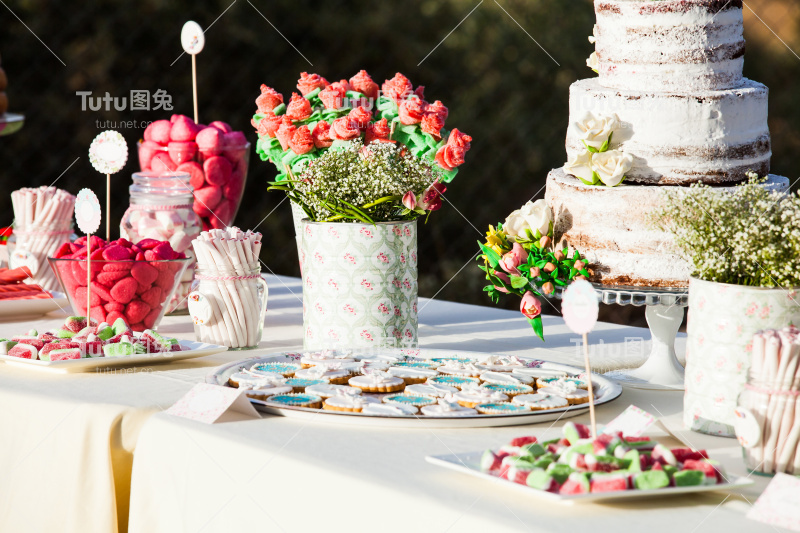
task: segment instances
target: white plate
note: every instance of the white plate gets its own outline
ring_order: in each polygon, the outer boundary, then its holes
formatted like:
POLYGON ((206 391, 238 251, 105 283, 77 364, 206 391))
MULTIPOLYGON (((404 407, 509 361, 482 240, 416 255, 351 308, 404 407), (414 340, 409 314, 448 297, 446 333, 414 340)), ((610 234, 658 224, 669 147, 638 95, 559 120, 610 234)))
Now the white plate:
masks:
POLYGON ((0 359, 9 365, 27 368, 65 373, 95 371, 99 368, 108 368, 146 364, 153 364, 166 363, 203 357, 226 351, 227 347, 193 341, 181 340, 180 345, 185 349, 179 352, 170 352, 154 354, 142 354, 124 357, 91 357, 72 360, 56 361, 45 361, 25 359, 6 355, 0 355, 0 359))
POLYGON ((68 308, 69 303, 64 293, 56 291, 48 291, 52 294, 53 298, 49 299, 40 299, 0 300, 0 320, 5 319, 10 319, 17 320, 40 316, 56 310, 68 308))
MULTIPOLYGON (((439 417, 420 415, 381 416, 288 406, 278 407, 265 401, 250 398, 251 402, 257 410, 270 414, 294 418, 353 425, 385 426, 399 428, 453 428, 513 426, 546 422, 576 416, 589 410, 588 403, 564 408, 505 415, 479 415, 455 417, 439 417)), ((283 352, 260 357, 253 357, 219 366, 205 378, 208 383, 227 386, 229 376, 243 367, 248 367, 261 362, 291 362, 299 360, 299 354, 291 352, 283 352)), ((479 358, 489 354, 456 350, 420 349, 384 349, 381 353, 400 355, 412 355, 417 358, 428 359, 438 357, 456 357, 479 358)), ((622 392, 622 388, 619 384, 600 375, 594 374, 592 380, 595 387, 596 397, 595 405, 600 405, 615 400, 622 392)), ((564 371, 570 374, 580 374, 583 370, 576 367, 543 361, 527 357, 518 357, 533 364, 540 363, 539 368, 564 371)))
POLYGON ((566 504, 589 502, 593 503, 611 500, 624 500, 649 497, 659 497, 699 492, 728 491, 755 483, 752 479, 727 475, 729 482, 724 484, 681 487, 669 487, 661 489, 643 490, 633 490, 572 495, 562 495, 536 489, 480 471, 480 461, 483 451, 458 454, 451 454, 436 456, 427 456, 426 461, 432 464, 467 474, 490 481, 544 500, 566 504))

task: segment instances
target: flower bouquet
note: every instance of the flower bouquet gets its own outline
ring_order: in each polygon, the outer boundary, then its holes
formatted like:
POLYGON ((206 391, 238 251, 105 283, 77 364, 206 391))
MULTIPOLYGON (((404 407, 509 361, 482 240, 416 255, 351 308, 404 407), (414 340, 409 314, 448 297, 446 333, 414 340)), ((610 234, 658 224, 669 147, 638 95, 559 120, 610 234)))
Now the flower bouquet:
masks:
POLYGON ((520 310, 529 321, 536 335, 544 341, 541 315, 542 307, 540 297, 553 295, 558 287, 564 287, 575 279, 588 279, 590 275, 587 264, 576 249, 570 258, 567 249, 555 250, 553 244, 553 217, 551 208, 541 199, 534 202, 529 202, 509 215, 505 222, 494 227, 490 226, 485 243, 478 242, 482 252, 477 259, 490 284, 484 288, 494 303, 498 303, 500 294, 513 294, 521 297, 520 310))

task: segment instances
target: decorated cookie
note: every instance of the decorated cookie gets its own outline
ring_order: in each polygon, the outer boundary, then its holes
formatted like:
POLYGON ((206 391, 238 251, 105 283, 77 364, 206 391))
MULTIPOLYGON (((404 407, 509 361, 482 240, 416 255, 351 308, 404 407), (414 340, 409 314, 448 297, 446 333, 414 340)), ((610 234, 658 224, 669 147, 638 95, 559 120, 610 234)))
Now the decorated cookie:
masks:
POLYGON ((554 383, 558 381, 565 381, 570 383, 574 383, 577 388, 581 389, 588 390, 588 382, 582 379, 571 377, 564 378, 562 377, 541 377, 536 379, 536 384, 537 388, 543 388, 551 386, 554 383))
POLYGON ((471 384, 467 384, 462 387, 461 391, 453 395, 453 400, 465 407, 474 408, 479 404, 498 402, 505 402, 510 398, 504 393, 488 389, 479 385, 471 384))
POLYGON ((322 350, 315 352, 310 352, 303 355, 300 360, 303 368, 307 368, 322 363, 334 362, 349 363, 356 361, 346 353, 334 350, 322 350))
POLYGON ((259 388, 269 383, 282 382, 284 378, 281 374, 270 372, 255 372, 248 370, 242 370, 229 376, 228 384, 235 388, 245 388, 250 389, 255 388, 259 388))
POLYGON ((348 381, 349 385, 360 389, 365 392, 381 393, 395 392, 402 391, 406 385, 402 378, 395 377, 383 372, 374 372, 370 374, 352 377, 348 381))
POLYGON ((495 402, 493 403, 484 403, 475 406, 475 409, 482 414, 499 415, 516 414, 529 411, 531 410, 526 406, 504 402, 495 402))
POLYGON ((369 403, 364 406, 361 412, 366 415, 379 416, 407 416, 417 414, 419 410, 416 406, 401 404, 369 403))
POLYGON ((393 366, 388 369, 388 373, 392 376, 401 378, 405 381, 406 385, 409 385, 425 383, 429 378, 438 376, 438 372, 433 369, 425 367, 413 367, 393 366))
POLYGON ((535 379, 524 374, 514 375, 513 373, 505 372, 488 371, 480 374, 480 380, 486 383, 492 383, 514 385, 524 384, 525 385, 531 385, 535 379))
POLYGON ((422 396, 418 396, 403 394, 398 394, 394 395, 390 395, 383 398, 383 402, 389 404, 395 404, 410 405, 418 407, 435 404, 438 401, 434 398, 422 396))
POLYGON ((337 394, 324 400, 323 405, 323 409, 328 410, 348 412, 361 412, 366 405, 372 403, 380 403, 381 401, 377 398, 359 395, 343 394, 337 394))
POLYGON ((573 382, 562 380, 552 381, 550 386, 538 389, 537 392, 550 395, 564 397, 570 405, 574 405, 588 403, 589 399, 589 391, 577 387, 573 382))
POLYGON ((301 392, 306 392, 308 387, 316 385, 326 384, 327 382, 323 380, 319 379, 304 379, 296 377, 284 380, 286 385, 292 388, 292 392, 300 393, 301 392))
POLYGON ((533 388, 531 386, 522 384, 509 384, 487 383, 483 383, 482 388, 496 392, 500 392, 506 395, 510 398, 523 394, 528 394, 533 392, 533 388))
POLYGON ((517 368, 525 368, 525 362, 517 357, 516 356, 500 355, 489 355, 475 360, 475 364, 481 368, 488 371, 509 372, 517 368))
POLYGON ((322 401, 321 397, 315 395, 304 393, 286 393, 269 397, 267 401, 273 403, 283 406, 288 406, 314 408, 322 408, 322 401))
POLYGON ((322 382, 324 383, 308 386, 305 391, 307 394, 313 394, 325 399, 341 393, 353 395, 359 395, 362 393, 361 389, 345 385, 336 385, 322 382))
POLYGON ((351 375, 350 371, 341 369, 337 366, 329 364, 321 365, 321 364, 312 367, 298 370, 295 372, 294 376, 301 379, 314 380, 320 380, 341 385, 346 384, 351 375))
POLYGON ((567 399, 554 395, 539 393, 533 394, 522 394, 513 397, 512 402, 517 404, 526 406, 535 411, 562 408, 569 406, 567 399))
POLYGON ((442 374, 449 375, 473 377, 477 378, 484 370, 471 362, 467 363, 462 363, 455 361, 449 361, 442 365, 436 369, 442 374))
POLYGON ((404 394, 416 396, 424 396, 436 398, 442 398, 455 393, 459 390, 452 386, 435 383, 424 383, 422 384, 407 385, 404 391, 404 394))
POLYGON ((457 417, 470 416, 474 416, 479 414, 476 409, 461 406, 458 402, 445 398, 439 398, 438 403, 424 406, 420 409, 424 415, 429 416, 457 417))
POLYGON ((475 378, 459 376, 452 376, 446 375, 444 376, 438 376, 427 379, 427 383, 440 384, 454 387, 460 390, 466 385, 471 384, 479 385, 480 383, 479 379, 475 378))
POLYGON ((245 391, 245 395, 254 399, 263 401, 272 396, 285 394, 293 392, 293 388, 291 386, 278 383, 268 384, 254 388, 247 388, 245 391))
POLYGON ((266 372, 279 374, 285 377, 292 377, 299 370, 301 365, 295 363, 275 362, 258 363, 251 368, 250 371, 256 373, 261 373, 266 372))

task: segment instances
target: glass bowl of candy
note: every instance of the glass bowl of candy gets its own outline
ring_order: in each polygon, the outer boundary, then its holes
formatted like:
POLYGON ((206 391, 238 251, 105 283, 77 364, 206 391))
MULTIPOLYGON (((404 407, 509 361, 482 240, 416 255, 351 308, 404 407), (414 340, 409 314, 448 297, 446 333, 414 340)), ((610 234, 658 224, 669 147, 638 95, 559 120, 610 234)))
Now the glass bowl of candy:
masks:
POLYGON ((239 207, 247 177, 251 145, 242 131, 233 131, 227 123, 216 121, 206 126, 195 124, 190 118, 183 115, 173 115, 170 120, 159 120, 152 123, 145 129, 144 139, 138 143, 138 154, 141 171, 157 174, 187 173, 191 176, 190 183, 194 191, 193 209, 200 216, 204 230, 215 228, 224 228, 232 224, 239 207))
POLYGON ((93 236, 91 260, 87 262, 85 246, 67 243, 73 247, 78 246, 78 250, 60 258, 54 256, 48 259, 76 315, 89 316, 98 322, 114 323, 118 318, 123 318, 135 332, 153 328, 157 326, 167 310, 167 304, 175 291, 187 266, 193 260, 171 250, 167 243, 143 242, 139 245, 123 246, 129 242, 121 239, 102 247, 102 240, 93 236), (127 253, 117 247, 126 248, 132 259, 114 259, 127 253), (91 310, 87 315, 87 297, 91 310))

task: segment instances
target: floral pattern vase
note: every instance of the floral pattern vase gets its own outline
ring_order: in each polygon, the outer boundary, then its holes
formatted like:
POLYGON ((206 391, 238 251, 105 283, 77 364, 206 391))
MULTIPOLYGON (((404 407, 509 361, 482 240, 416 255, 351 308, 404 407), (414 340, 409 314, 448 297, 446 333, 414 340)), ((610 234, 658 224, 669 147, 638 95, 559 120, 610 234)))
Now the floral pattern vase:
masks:
POLYGON ((304 343, 306 350, 339 347, 417 347, 417 297, 418 293, 417 250, 417 221, 378 223, 374 225, 350 223, 318 223, 302 220, 301 266, 303 273, 304 343))
POLYGON ((784 327, 791 324, 800 325, 800 289, 767 288, 743 286, 705 281, 692 278, 689 285, 689 306, 688 310, 684 410, 684 425, 692 430, 713 435, 734 437, 733 416, 738 396, 746 381, 751 359, 753 335, 759 330, 784 327))

